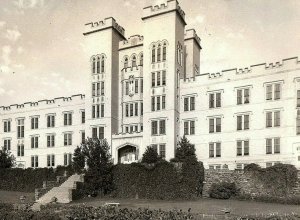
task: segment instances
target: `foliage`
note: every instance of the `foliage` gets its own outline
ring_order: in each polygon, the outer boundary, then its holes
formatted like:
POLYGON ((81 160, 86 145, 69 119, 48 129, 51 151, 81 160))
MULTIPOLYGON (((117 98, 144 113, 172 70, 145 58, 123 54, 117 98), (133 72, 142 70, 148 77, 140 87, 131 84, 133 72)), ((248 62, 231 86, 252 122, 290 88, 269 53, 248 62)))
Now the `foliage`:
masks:
POLYGON ((261 168, 258 164, 252 163, 251 164, 247 164, 244 168, 244 171, 247 171, 245 172, 250 171, 260 171, 261 169, 261 168))
POLYGON ((28 168, 26 169, 16 168, 0 169, 0 175, 1 179, 0 184, 0 190, 11 191, 30 192, 34 192, 36 188, 41 188, 43 185, 43 181, 56 181, 56 176, 60 176, 63 175, 65 170, 69 171, 68 172, 68 176, 72 174, 72 169, 69 167, 57 167, 57 169, 49 168, 34 168, 36 169, 28 168))
POLYGON ((276 203, 286 204, 293 205, 300 205, 300 196, 298 195, 293 195, 282 197, 275 196, 269 195, 257 195, 254 197, 250 195, 246 194, 242 194, 244 195, 239 195, 236 197, 234 198, 241 200, 252 200, 261 202, 276 203))
POLYGON ((15 157, 9 152, 4 150, 0 150, 0 169, 6 168, 10 168, 14 166, 15 164, 15 157))
POLYGON ((228 199, 237 194, 237 189, 235 183, 222 182, 220 183, 213 183, 210 188, 209 190, 209 194, 211 198, 222 199, 228 199))
POLYGON ((174 162, 182 162, 190 160, 197 161, 197 157, 195 152, 196 152, 194 145, 190 143, 186 136, 182 136, 184 137, 178 142, 175 154, 175 158, 171 160, 174 162))
POLYGON ((85 158, 83 153, 82 152, 82 148, 78 146, 74 151, 73 157, 73 161, 72 165, 75 172, 78 173, 82 173, 83 169, 84 171, 85 163, 85 158))
POLYGON ((127 164, 119 164, 114 167, 113 172, 115 189, 112 196, 129 198, 158 199, 162 199, 166 200, 173 199, 189 199, 194 198, 200 195, 202 190, 202 184, 204 176, 204 171, 202 163, 195 162, 184 165, 179 173, 174 164, 164 161, 162 161, 155 164, 154 168, 150 169, 139 163, 127 164))
POLYGON ((87 139, 80 147, 76 148, 75 152, 77 156, 75 160, 76 162, 75 169, 81 169, 85 160, 87 165, 87 169, 85 173, 85 180, 84 189, 85 193, 90 195, 99 193, 104 194, 109 193, 112 189, 112 169, 113 165, 111 161, 111 156, 109 152, 110 147, 106 140, 92 139, 87 139))
POLYGON ((144 154, 143 153, 142 162, 143 163, 151 164, 156 163, 160 160, 159 156, 157 152, 157 150, 156 150, 152 147, 148 146, 144 154))
POLYGON ((266 189, 271 189, 273 196, 283 196, 287 195, 290 190, 296 185, 297 181, 297 174, 298 172, 295 166, 287 164, 277 164, 275 165, 267 168, 261 169, 257 169, 255 165, 251 165, 252 169, 246 169, 246 173, 254 170, 257 172, 252 172, 252 178, 254 178, 258 181, 262 183, 266 189))

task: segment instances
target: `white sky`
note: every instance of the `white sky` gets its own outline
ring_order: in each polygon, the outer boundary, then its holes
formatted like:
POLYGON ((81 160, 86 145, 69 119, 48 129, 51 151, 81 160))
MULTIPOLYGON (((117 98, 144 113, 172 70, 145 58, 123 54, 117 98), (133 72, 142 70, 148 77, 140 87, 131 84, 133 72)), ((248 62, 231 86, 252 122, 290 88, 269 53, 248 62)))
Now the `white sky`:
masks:
MULTIPOLYGON (((84 24, 93 21, 102 20, 107 17, 113 17, 126 29, 126 37, 136 34, 142 34, 142 8, 158 0, 111 0, 107 1, 101 0, 0 0, 0 106, 63 96, 67 96, 80 93, 85 93, 86 86, 81 84, 88 78, 89 70, 84 69, 85 62, 83 36, 84 24)), ((300 55, 300 0, 179 0, 181 6, 186 14, 187 28, 195 28, 201 38, 202 48, 200 73, 211 72, 217 72, 228 68, 245 67, 258 63, 279 61, 286 58, 300 55)))

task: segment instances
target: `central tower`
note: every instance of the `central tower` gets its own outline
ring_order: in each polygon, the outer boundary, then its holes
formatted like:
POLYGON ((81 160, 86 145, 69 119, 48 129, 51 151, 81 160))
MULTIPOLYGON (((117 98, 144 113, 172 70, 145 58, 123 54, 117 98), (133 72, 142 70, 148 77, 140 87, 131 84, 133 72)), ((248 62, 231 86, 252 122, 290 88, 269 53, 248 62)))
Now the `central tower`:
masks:
POLYGON ((143 27, 144 43, 143 47, 144 55, 144 64, 143 68, 144 76, 144 91, 143 95, 144 105, 144 112, 143 123, 144 127, 143 142, 144 148, 151 146, 157 149, 159 154, 166 157, 167 160, 173 158, 179 134, 179 79, 183 76, 184 66, 184 29, 186 24, 185 19, 185 15, 176 0, 171 0, 163 4, 150 6, 143 9, 143 27))

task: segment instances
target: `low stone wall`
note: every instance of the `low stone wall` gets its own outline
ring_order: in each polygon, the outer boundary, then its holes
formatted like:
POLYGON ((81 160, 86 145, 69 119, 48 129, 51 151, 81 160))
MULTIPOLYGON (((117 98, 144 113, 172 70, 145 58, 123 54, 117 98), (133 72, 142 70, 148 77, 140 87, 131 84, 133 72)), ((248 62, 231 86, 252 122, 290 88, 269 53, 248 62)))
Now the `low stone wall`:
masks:
MULTIPOLYGON (((255 178, 253 178, 253 172, 245 172, 242 170, 205 170, 205 179, 203 187, 203 191, 202 193, 203 197, 209 197, 209 189, 213 183, 227 182, 231 183, 234 182, 239 190, 240 195, 249 195, 254 198, 261 196, 281 196, 275 193, 278 193, 274 189, 265 187, 264 184, 255 178)), ((298 173, 298 181, 296 185, 292 189, 288 189, 288 195, 296 195, 300 196, 300 170, 298 173)))

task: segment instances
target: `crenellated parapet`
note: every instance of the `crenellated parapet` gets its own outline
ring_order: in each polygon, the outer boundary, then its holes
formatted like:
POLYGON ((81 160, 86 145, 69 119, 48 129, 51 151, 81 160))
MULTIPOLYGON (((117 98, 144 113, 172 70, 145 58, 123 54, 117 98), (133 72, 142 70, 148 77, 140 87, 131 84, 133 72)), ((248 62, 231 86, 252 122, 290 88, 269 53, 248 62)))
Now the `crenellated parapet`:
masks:
POLYGON ((190 29, 186 30, 184 37, 184 39, 185 41, 193 39, 194 41, 195 39, 195 41, 200 48, 201 49, 202 49, 201 44, 201 40, 199 36, 197 34, 195 30, 196 29, 190 29))
POLYGON ((236 68, 224 70, 214 73, 206 73, 197 75, 193 78, 182 78, 180 82, 185 83, 200 82, 204 83, 203 79, 206 77, 206 79, 211 80, 218 79, 226 77, 226 79, 230 79, 230 76, 234 77, 239 76, 243 77, 241 76, 248 74, 257 75, 261 75, 270 73, 270 71, 285 71, 299 69, 300 71, 300 62, 298 58, 299 57, 294 57, 290 58, 284 59, 280 62, 268 63, 262 63, 249 66, 251 67, 241 68, 236 68))
POLYGON ((185 13, 181 8, 177 0, 168 0, 170 1, 166 1, 166 2, 159 5, 153 5, 143 8, 143 15, 142 20, 144 20, 158 15, 165 14, 171 12, 176 11, 177 14, 181 16, 180 17, 185 24, 186 24, 185 19, 185 13))
POLYGON ((129 48, 138 46, 142 46, 143 45, 143 41, 144 37, 140 35, 132 35, 134 36, 130 36, 127 40, 124 40, 119 42, 119 50, 121 50, 129 48))
POLYGON ((0 113, 4 113, 12 111, 27 110, 32 110, 36 108, 51 107, 59 106, 62 105, 62 106, 66 105, 70 105, 71 103, 84 102, 85 98, 85 95, 83 94, 79 94, 77 95, 73 95, 69 97, 59 97, 49 100, 41 100, 34 102, 26 102, 22 104, 14 104, 7 106, 0 106, 0 113))
POLYGON ((115 29, 125 40, 125 29, 117 23, 115 19, 112 17, 108 17, 110 18, 105 18, 105 19, 100 21, 90 22, 85 24, 85 30, 83 34, 86 35, 103 30, 110 28, 111 28, 115 29))

